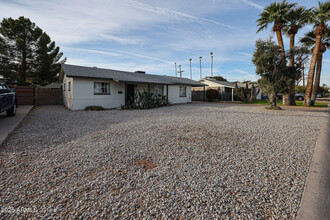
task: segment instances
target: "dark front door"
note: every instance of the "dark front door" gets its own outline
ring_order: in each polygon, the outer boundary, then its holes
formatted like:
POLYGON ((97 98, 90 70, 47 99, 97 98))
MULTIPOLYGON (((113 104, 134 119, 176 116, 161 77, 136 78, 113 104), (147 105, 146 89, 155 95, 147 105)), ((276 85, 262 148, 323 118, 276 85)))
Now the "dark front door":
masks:
POLYGON ((135 85, 133 84, 127 84, 126 100, 126 104, 132 103, 134 100, 134 89, 135 85))

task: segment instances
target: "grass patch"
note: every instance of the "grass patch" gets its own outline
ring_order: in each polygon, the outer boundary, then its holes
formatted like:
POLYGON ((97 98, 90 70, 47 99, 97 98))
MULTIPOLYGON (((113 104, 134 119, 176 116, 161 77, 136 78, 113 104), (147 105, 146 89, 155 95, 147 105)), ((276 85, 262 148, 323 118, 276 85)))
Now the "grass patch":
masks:
MULTIPOLYGON (((242 104, 254 104, 259 105, 257 104, 262 105, 269 105, 269 102, 266 100, 255 100, 251 103, 243 103, 242 101, 242 104)), ((310 107, 326 107, 328 106, 328 102, 317 102, 314 104, 315 105, 310 107)), ((296 106, 303 106, 303 101, 296 101, 296 106)), ((277 100, 277 104, 278 106, 282 106, 282 100, 277 100)))

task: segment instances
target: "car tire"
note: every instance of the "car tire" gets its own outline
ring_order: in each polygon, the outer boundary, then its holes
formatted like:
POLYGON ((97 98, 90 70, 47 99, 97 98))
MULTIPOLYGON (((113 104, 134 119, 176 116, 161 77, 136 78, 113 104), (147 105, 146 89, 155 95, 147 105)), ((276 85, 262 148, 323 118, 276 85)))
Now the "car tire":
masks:
POLYGON ((297 101, 303 101, 304 99, 304 98, 300 96, 301 97, 296 98, 299 100, 297 101))
POLYGON ((15 116, 16 115, 17 107, 15 103, 11 109, 7 111, 7 116, 15 116))

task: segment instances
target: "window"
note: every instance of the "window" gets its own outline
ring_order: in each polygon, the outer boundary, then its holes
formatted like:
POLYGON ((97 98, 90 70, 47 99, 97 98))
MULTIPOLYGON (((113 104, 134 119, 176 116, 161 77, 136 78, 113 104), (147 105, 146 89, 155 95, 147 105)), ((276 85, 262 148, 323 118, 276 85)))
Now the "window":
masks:
POLYGON ((151 84, 150 87, 150 92, 153 93, 157 98, 158 96, 160 99, 163 94, 163 89, 164 89, 162 85, 151 84))
POLYGON ((229 88, 225 87, 225 93, 230 94, 232 93, 232 88, 229 88))
POLYGON ((67 84, 63 83, 63 91, 67 90, 66 89, 66 85, 67 84))
POLYGON ((71 82, 68 82, 68 91, 71 91, 71 82))
POLYGON ((110 95, 110 83, 98 82, 94 82, 94 95, 110 95))
POLYGON ((179 95, 181 97, 186 97, 186 87, 182 86, 180 86, 179 95))

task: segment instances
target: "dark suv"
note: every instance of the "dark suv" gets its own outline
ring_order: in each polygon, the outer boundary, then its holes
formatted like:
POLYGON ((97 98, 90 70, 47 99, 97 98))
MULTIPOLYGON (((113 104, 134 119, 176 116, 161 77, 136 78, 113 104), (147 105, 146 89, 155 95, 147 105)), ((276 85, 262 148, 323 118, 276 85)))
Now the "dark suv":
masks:
POLYGON ((5 111, 7 112, 7 116, 14 116, 16 115, 17 105, 17 98, 15 92, 10 89, 6 84, 2 83, 0 83, 0 113, 4 112, 5 111))

